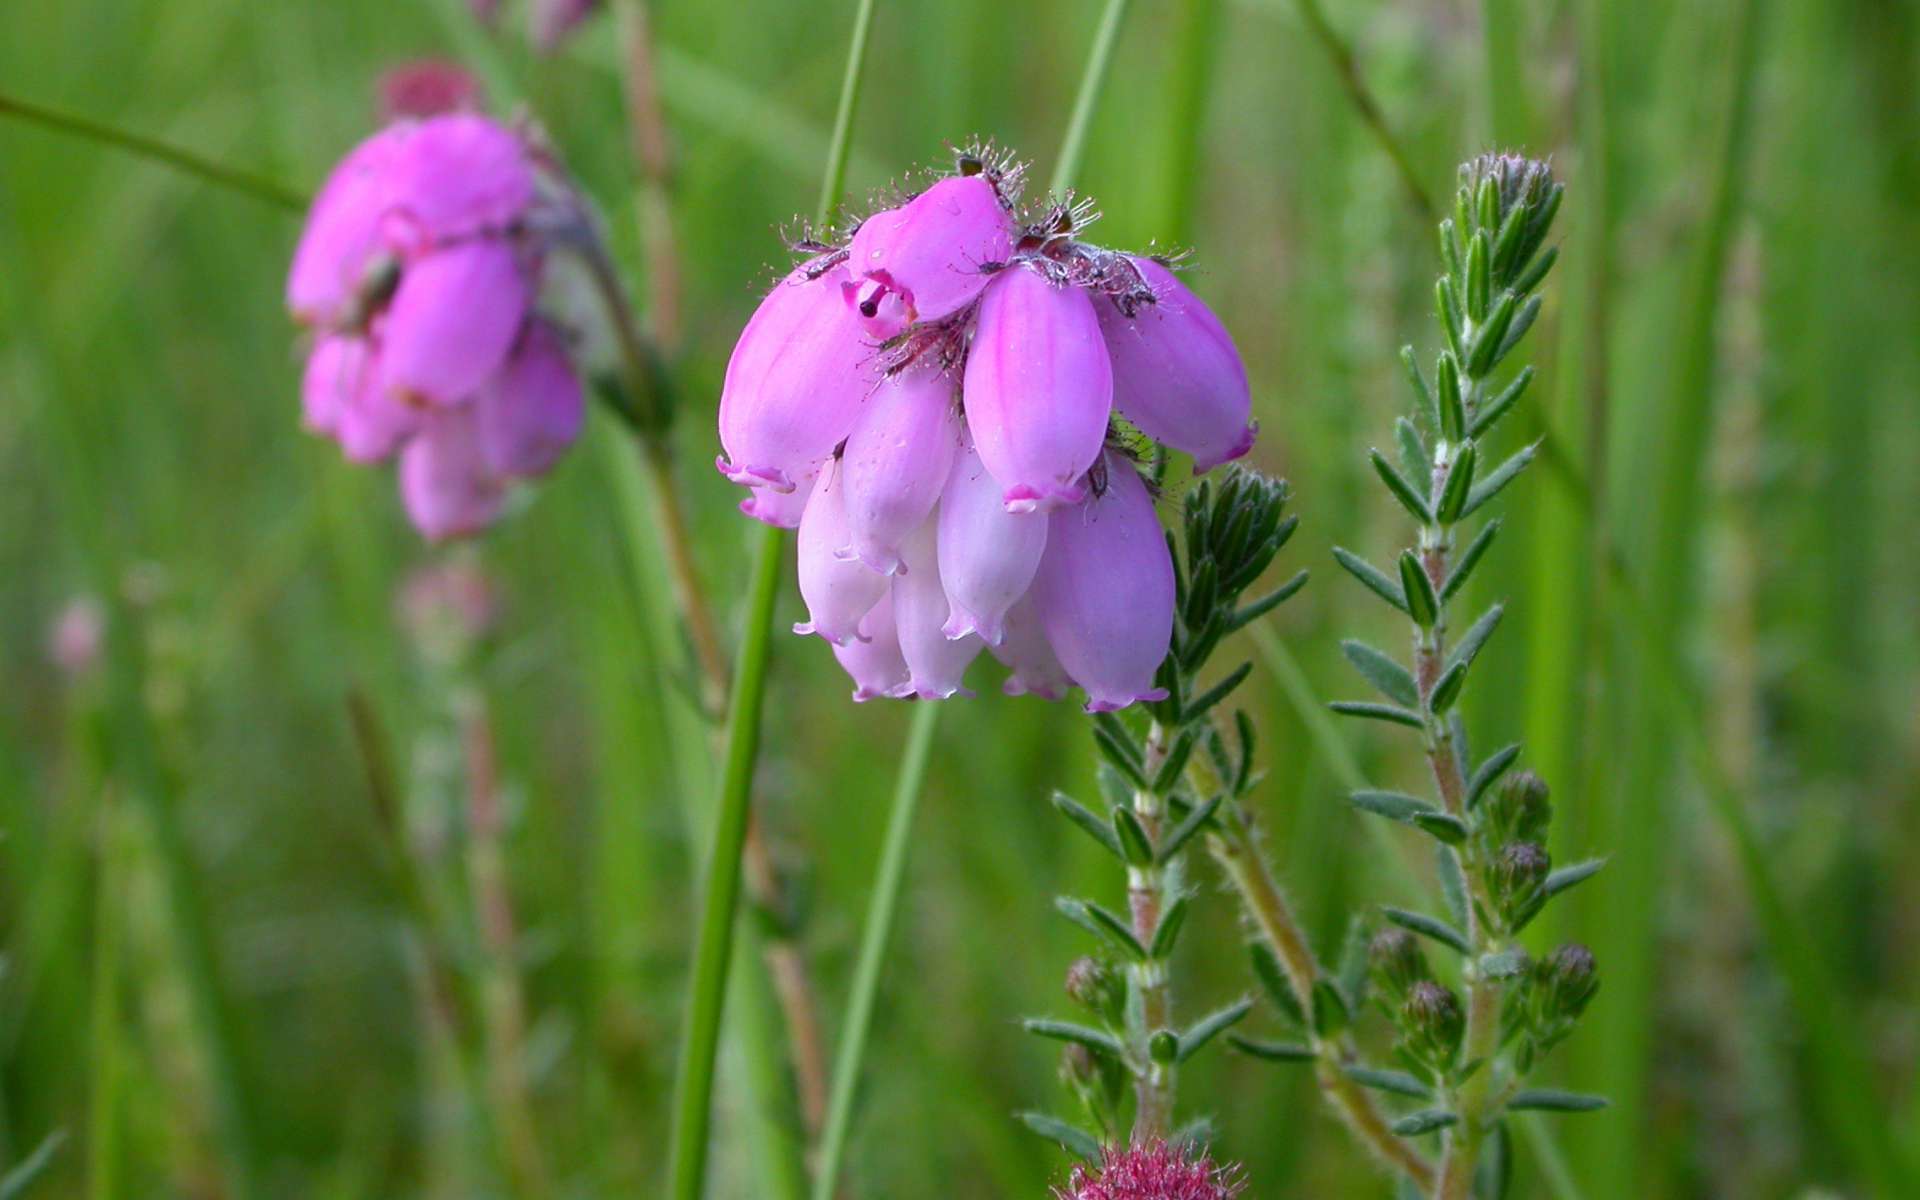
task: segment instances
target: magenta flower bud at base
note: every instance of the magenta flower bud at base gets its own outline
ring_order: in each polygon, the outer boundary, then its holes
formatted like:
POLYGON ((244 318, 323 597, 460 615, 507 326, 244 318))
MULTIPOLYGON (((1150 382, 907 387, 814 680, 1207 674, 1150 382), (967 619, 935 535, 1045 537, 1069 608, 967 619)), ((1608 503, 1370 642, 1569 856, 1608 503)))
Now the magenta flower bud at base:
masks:
POLYGON ((1127 318, 1110 299, 1095 303, 1112 366, 1114 407, 1149 438, 1193 455, 1197 472, 1244 455, 1252 446, 1257 430, 1250 420, 1251 396, 1245 368, 1231 338, 1217 317, 1165 265, 1145 257, 1131 260, 1157 295, 1155 303, 1138 305, 1134 318, 1127 318))
POLYGON ((1171 643, 1175 593, 1173 563, 1148 490, 1129 461, 1115 453, 1105 455, 1105 491, 1079 507, 1058 509, 1051 515, 1047 547, 1033 585, 1033 598, 1049 643, 1068 673, 1088 694, 1088 712, 1113 711, 1140 701, 1165 699, 1166 691, 1153 686, 1153 678, 1171 643))
POLYGON ((982 266, 1004 262, 1013 249, 1013 225, 993 185, 984 176, 944 178, 902 206, 874 214, 860 225, 849 246, 848 268, 856 285, 849 296, 861 316, 879 325, 869 332, 882 339, 913 322, 938 320, 955 313, 977 297, 988 281, 982 266), (882 292, 897 298, 899 309, 889 309, 882 292))
POLYGON ((505 481, 487 467, 476 422, 468 409, 435 415, 420 433, 408 441, 401 454, 399 474, 402 501, 411 520, 424 536, 435 541, 476 533, 495 520, 505 496, 505 481))
POLYGON ((945 374, 912 367, 880 385, 868 401, 845 446, 839 467, 850 542, 840 552, 883 574, 894 574, 900 567, 899 543, 926 521, 948 479, 961 431, 952 382, 945 374))
POLYGON ((1009 609, 1027 592, 1046 544, 1047 516, 1039 513, 1014 514, 1005 510, 1000 486, 969 445, 961 447, 941 497, 938 530, 939 569, 951 609, 943 630, 950 639, 977 633, 990 645, 998 645, 1004 637, 1003 622, 1009 609))
POLYGON ((389 393, 439 406, 453 405, 469 396, 496 372, 514 343, 531 301, 528 283, 511 245, 503 241, 479 240, 424 257, 406 269, 388 314, 380 357, 382 386, 389 393))
POLYGON ((980 458, 1001 485, 1006 506, 1012 511, 1037 511, 1077 502, 1085 493, 1080 479, 1098 457, 1106 434, 1113 389, 1111 368, 1092 303, 1081 289, 1053 285, 1033 270, 1010 268, 999 275, 981 300, 977 329, 965 370, 964 395, 969 430, 980 458))
POLYGON ((910 673, 897 636, 891 595, 884 595, 861 621, 859 638, 832 647, 836 659, 855 683, 853 701, 862 702, 876 698, 904 698, 913 694, 910 673))
POLYGON ((728 479, 740 485, 789 491, 848 435, 877 379, 867 365, 873 353, 854 315, 840 301, 839 290, 847 275, 837 267, 810 281, 803 270, 791 273, 766 296, 738 340, 727 367, 720 404, 719 431, 725 455, 715 463, 728 479))
POLYGON ((840 557, 838 551, 850 541, 838 463, 829 463, 816 480, 801 520, 797 541, 799 589, 809 611, 809 620, 794 626, 795 634, 817 634, 836 646, 856 638, 860 621, 888 591, 889 577, 874 571, 855 560, 840 557))
POLYGON ((893 610, 901 649, 910 670, 913 694, 925 699, 945 699, 965 691, 961 683, 966 669, 984 646, 978 635, 951 640, 942 629, 950 609, 941 582, 936 550, 936 521, 930 520, 910 536, 902 547, 906 569, 894 579, 892 587, 893 610))

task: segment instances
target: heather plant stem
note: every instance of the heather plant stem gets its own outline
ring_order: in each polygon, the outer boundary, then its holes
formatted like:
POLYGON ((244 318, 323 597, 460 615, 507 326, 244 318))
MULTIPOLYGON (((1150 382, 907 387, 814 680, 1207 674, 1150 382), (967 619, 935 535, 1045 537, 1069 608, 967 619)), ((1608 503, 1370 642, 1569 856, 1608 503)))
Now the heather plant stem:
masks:
POLYGON ((1111 61, 1113 52, 1130 0, 1107 0, 1087 65, 1083 74, 1050 185, 1052 191, 1063 194, 1074 185, 1085 151, 1085 141, 1111 61))
MULTIPOLYGON (((1278 958, 1303 1012, 1312 1011, 1312 988, 1321 971, 1312 950, 1243 815, 1230 812, 1221 823, 1224 832, 1208 836, 1208 848, 1233 884, 1257 930, 1278 958)), ((1308 1029, 1308 1036, 1316 1057, 1314 1078, 1330 1105, 1360 1142, 1385 1164, 1425 1189, 1433 1186, 1433 1164, 1392 1131, 1372 1096, 1345 1074, 1347 1048, 1308 1029)))
POLYGON ((649 288, 648 322, 655 341, 670 351, 679 344, 681 328, 681 265, 672 223, 670 151, 666 124, 660 102, 650 16, 646 0, 626 0, 619 7, 629 137, 639 179, 636 195, 636 217, 649 288))
MULTIPOLYGON (((1163 1139, 1170 1136, 1177 1084, 1176 1068, 1172 1062, 1160 1062, 1146 1052, 1156 1032, 1173 1029, 1171 981, 1166 958, 1150 955, 1130 965, 1130 977, 1140 1002, 1140 1029, 1136 1031, 1144 1069, 1135 1077, 1136 1105, 1133 1140, 1163 1139)), ((1144 866, 1128 866, 1128 901, 1133 933, 1142 946, 1152 946, 1158 931, 1166 900, 1167 863, 1156 861, 1144 866)), ((1132 807, 1150 846, 1158 846, 1166 813, 1166 798, 1148 786, 1133 792, 1132 807)), ((1168 730, 1155 721, 1145 741, 1142 775, 1149 780, 1157 777, 1169 751, 1168 730)))
MULTIPOLYGON (((786 540, 782 529, 769 526, 760 535, 749 592, 745 629, 732 689, 716 829, 711 848, 675 1097, 670 1162, 670 1195, 677 1200, 698 1200, 703 1192, 715 1061, 739 888, 741 859, 760 732, 772 622, 786 540)), ((823 226, 837 205, 843 191, 853 110, 858 100, 875 0, 862 0, 856 19, 816 217, 823 226)))
POLYGON ((95 828, 96 862, 96 896, 94 921, 88 1133, 88 1195, 96 1200, 111 1200, 119 1195, 120 1136, 121 1048, 120 974, 124 917, 123 880, 125 875, 119 813, 112 790, 96 780, 95 828))
POLYGON ((1301 15, 1311 33, 1330 59, 1348 96, 1362 119, 1392 162, 1410 200, 1423 216, 1434 216, 1437 210, 1400 143, 1387 125, 1383 113, 1361 74, 1352 50, 1333 28, 1318 0, 1297 0, 1301 15))
POLYGON ((831 1090, 813 1190, 814 1200, 834 1200, 878 985, 903 882, 915 814, 940 707, 933 702, 917 704, 899 770, 835 1060, 831 1090))
POLYGON ((553 1191, 529 1097, 526 1073, 526 1002, 518 968, 517 930, 506 874, 496 752, 484 698, 475 686, 456 687, 453 701, 465 763, 467 807, 467 868, 484 956, 481 991, 487 1064, 487 1093, 516 1193, 541 1198, 553 1191))
POLYGON ((269 178, 224 165, 195 152, 83 116, 9 96, 0 93, 0 115, 121 149, 197 177, 204 181, 248 196, 292 212, 304 211, 308 198, 296 189, 269 178))

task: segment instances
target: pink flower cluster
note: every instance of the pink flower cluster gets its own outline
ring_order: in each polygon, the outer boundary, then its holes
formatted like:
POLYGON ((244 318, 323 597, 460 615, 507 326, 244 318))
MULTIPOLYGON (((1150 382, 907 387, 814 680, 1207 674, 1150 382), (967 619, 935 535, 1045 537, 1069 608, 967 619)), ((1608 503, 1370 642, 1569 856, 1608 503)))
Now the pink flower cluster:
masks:
POLYGON ((304 424, 334 439, 352 462, 377 462, 399 453, 400 490, 407 513, 424 536, 440 539, 476 532, 497 517, 511 481, 544 474, 574 441, 583 423, 584 399, 564 334, 535 311, 545 251, 531 219, 543 201, 539 159, 520 134, 482 115, 455 113, 390 125, 355 148, 333 171, 312 206, 288 276, 286 299, 292 314, 315 333, 302 384, 304 424))
POLYGON ((1236 1168, 1216 1166, 1205 1154, 1157 1140, 1106 1149, 1099 1164, 1075 1166, 1065 1187, 1054 1188, 1055 1200, 1232 1200, 1243 1190, 1236 1168))
POLYGON ((1086 205, 1062 201, 1022 214, 1017 164, 963 153, 959 172, 859 224, 844 243, 803 242, 811 257, 772 289, 739 338, 726 373, 719 415, 722 474, 751 491, 741 509, 761 521, 799 529, 799 585, 810 615, 795 631, 822 635, 856 683, 855 696, 946 698, 960 691, 963 672, 983 648, 1012 669, 1005 690, 1057 699, 1078 684, 1095 712, 1162 697, 1152 679, 1170 644, 1175 573, 1150 493, 1112 420, 1117 415, 1145 437, 1193 455, 1199 471, 1246 453, 1254 437, 1246 372, 1227 330, 1162 260, 1107 251, 1075 237, 1093 216, 1086 205))

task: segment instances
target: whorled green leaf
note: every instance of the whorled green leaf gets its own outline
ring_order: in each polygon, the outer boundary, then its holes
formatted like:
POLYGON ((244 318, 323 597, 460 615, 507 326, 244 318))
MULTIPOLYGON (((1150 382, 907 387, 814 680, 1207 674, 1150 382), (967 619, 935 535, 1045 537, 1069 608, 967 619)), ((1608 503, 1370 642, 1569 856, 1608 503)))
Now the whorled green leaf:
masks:
POLYGON ((1462 954, 1471 953, 1471 947, 1465 935, 1444 921, 1426 914, 1386 905, 1382 911, 1387 920, 1404 928, 1432 939, 1462 954))
POLYGON ((1419 702, 1416 684, 1409 670, 1383 651, 1356 639, 1346 639, 1340 644, 1344 657, 1363 677, 1390 700, 1409 709, 1417 707, 1419 702))

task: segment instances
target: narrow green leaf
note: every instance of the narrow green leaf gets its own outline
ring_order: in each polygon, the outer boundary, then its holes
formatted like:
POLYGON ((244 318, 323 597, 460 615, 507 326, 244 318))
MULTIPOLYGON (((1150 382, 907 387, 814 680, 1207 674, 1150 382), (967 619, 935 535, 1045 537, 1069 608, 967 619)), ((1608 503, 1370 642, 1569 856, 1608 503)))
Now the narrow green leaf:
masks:
POLYGON ((1522 244, 1534 210, 1526 204, 1515 204, 1508 212, 1493 240, 1493 249, 1491 263, 1492 273, 1496 279, 1503 279, 1511 274, 1517 265, 1517 252, 1522 244))
POLYGON ((1349 1078, 1366 1087, 1408 1097, 1422 1099, 1431 1097, 1432 1089, 1411 1073, 1403 1071, 1373 1068, 1355 1065, 1343 1068, 1343 1073, 1349 1078))
POLYGON ((1464 517, 1476 511, 1495 496, 1523 470, 1528 466, 1535 456, 1538 445, 1537 441, 1517 451, 1473 488, 1460 515, 1464 517))
POLYGON ((1350 801, 1357 809, 1409 824, 1417 814, 1435 812, 1435 807, 1427 801, 1408 794, 1390 791, 1368 790, 1351 792, 1350 801))
POLYGON ((1270 1061, 1300 1063, 1313 1061, 1317 1056, 1311 1047, 1302 1044, 1253 1039, 1236 1034, 1228 1034, 1229 1043, 1242 1052, 1254 1057, 1270 1061))
POLYGON ((1451 524, 1458 520, 1473 480, 1477 454, 1476 446, 1470 441, 1462 445, 1449 471, 1435 509, 1435 515, 1442 524, 1451 524))
POLYGON ((1359 556, 1339 546, 1335 546, 1332 552, 1337 562, 1368 589, 1403 613, 1408 612, 1408 605, 1399 587, 1383 572, 1359 556))
POLYGON ((1458 365, 1462 362, 1457 344, 1451 353, 1442 353, 1437 361, 1436 372, 1437 399, 1440 409, 1440 431, 1445 440, 1454 444, 1464 440, 1466 427, 1463 389, 1458 365))
POLYGON ((1309 572, 1303 569, 1268 595, 1237 610, 1227 622, 1228 631, 1237 630, 1271 611, 1300 591, 1308 581, 1309 572))
POLYGON ((29 1188, 47 1172, 67 1140, 67 1135, 64 1129, 56 1129, 45 1136, 31 1152, 0 1176, 0 1200, 15 1200, 26 1195, 29 1188))
POLYGON ((1109 825, 1089 809, 1062 791, 1055 790, 1052 801, 1056 809, 1076 826, 1092 837, 1117 858, 1124 860, 1124 852, 1109 825))
POLYGON ((1384 916, 1394 924, 1437 941, 1463 954, 1469 954, 1471 948, 1464 934, 1443 921, 1425 914, 1386 905, 1382 910, 1384 916))
POLYGON ((1050 1114, 1029 1110, 1017 1114, 1018 1119, 1032 1132, 1055 1143, 1084 1162, 1095 1163, 1101 1161, 1102 1149, 1099 1139, 1093 1134, 1050 1114))
POLYGON ((1487 788, 1505 772, 1517 758, 1521 750, 1520 743, 1513 743, 1491 754, 1474 772, 1467 785, 1466 792, 1466 805, 1469 810, 1475 807, 1487 788))
POLYGON ((1369 458, 1376 472, 1388 489, 1408 512, 1421 524, 1431 523, 1432 518, 1425 497, 1424 488, 1416 489, 1415 485, 1404 478, 1378 449, 1370 449, 1369 458))
POLYGON ((1370 971, 1369 941, 1371 932, 1367 919, 1358 911, 1349 917, 1335 973, 1335 981, 1348 1002, 1349 1011, 1358 1011, 1363 1008, 1367 1000, 1370 971))
POLYGON ((1499 624, 1504 612, 1503 605, 1496 603, 1487 610, 1467 631, 1456 644, 1448 659, 1448 666, 1470 666, 1499 624))
POLYGON ((1408 670, 1383 651, 1356 639, 1345 639, 1341 644, 1343 654, 1359 673, 1389 699, 1405 707, 1415 707, 1419 704, 1416 684, 1408 670))
POLYGON ((1501 526, 1500 520, 1496 519, 1487 524, 1459 556, 1441 588, 1440 597, 1443 603, 1451 599, 1465 583, 1495 538, 1501 526))
MULTIPOLYGON (((1524 332, 1515 319, 1519 303, 1513 291, 1503 291, 1483 323, 1475 332, 1465 365, 1467 375, 1476 380, 1484 378, 1504 356, 1513 343, 1508 340, 1510 329, 1518 328, 1524 332)), ((1527 302, 1537 313, 1538 299, 1527 302)))
POLYGON ((1445 715, 1457 698, 1466 678, 1467 666, 1465 662, 1455 661, 1448 666, 1436 680, 1428 701, 1428 709, 1436 716, 1445 715))
POLYGON ((1138 817, 1129 807, 1117 806, 1112 810, 1111 819, 1113 828, 1126 860, 1130 866, 1141 867, 1151 865, 1154 860, 1154 851, 1150 840, 1138 817))
POLYGON ((1522 369, 1509 385, 1485 403, 1474 417, 1469 432, 1469 438, 1477 439, 1485 435, 1514 405, 1523 396, 1535 376, 1534 366, 1528 365, 1522 369))
POLYGON ((1401 590, 1407 601, 1407 612, 1421 629, 1430 629, 1438 618, 1439 602, 1432 583, 1414 552, 1410 549, 1402 551, 1398 561, 1401 590))
POLYGON ((1436 849, 1435 870, 1448 911, 1456 923, 1464 926, 1467 922, 1467 911, 1468 905, 1466 884, 1458 857, 1450 848, 1442 847, 1436 849))
POLYGON ((1096 725, 1092 733, 1097 746, 1107 761, 1115 770, 1135 787, 1145 788, 1147 784, 1143 771, 1131 748, 1122 743, 1104 726, 1096 725))
POLYGON ((1297 1025, 1305 1025, 1306 1017, 1291 983, 1272 948, 1263 941, 1256 940, 1247 943, 1254 976, 1282 1016, 1297 1025))
POLYGON ((1211 822, 1224 800, 1224 795, 1216 794, 1196 806, 1171 830, 1163 836, 1158 850, 1160 862, 1165 863, 1181 850, 1196 835, 1211 822))
POLYGON ((1535 322, 1541 309, 1541 299, 1537 295, 1527 300, 1512 317, 1497 348, 1492 355, 1489 365, 1502 361, 1520 342, 1535 322))
POLYGON ((1487 978, 1501 980, 1518 977, 1527 972, 1531 961, 1525 951, 1519 948, 1483 955, 1479 961, 1479 970, 1487 978))
POLYGON ((1525 1089, 1516 1093, 1508 1102, 1506 1107, 1512 1111, 1534 1110, 1564 1112, 1591 1112, 1608 1107, 1609 1101, 1603 1096, 1548 1089, 1525 1089))
POLYGON ((1457 228, 1450 218, 1441 221, 1437 229, 1442 257, 1449 274, 1457 277, 1464 274, 1464 266, 1457 228))
POLYGON ((1418 713, 1390 705, 1358 701, 1336 701, 1329 704, 1329 708, 1334 712, 1353 717, 1384 721, 1403 725, 1419 730, 1424 727, 1424 722, 1418 713))
POLYGON ((1045 1038, 1084 1045, 1091 1049, 1124 1059, 1125 1055, 1124 1047, 1116 1037, 1104 1031, 1075 1023, 1048 1018, 1027 1018, 1022 1025, 1028 1032, 1045 1038))
MULTIPOLYGON (((1436 305, 1448 346, 1456 362, 1463 361, 1464 355, 1461 341, 1463 317, 1450 279, 1442 278, 1436 282, 1436 305)), ((1442 408, 1443 432, 1446 428, 1447 399, 1443 380, 1440 397, 1442 408)), ((1451 434, 1448 440, 1454 440, 1451 434)))
POLYGON ((1393 1133, 1405 1137, 1418 1136, 1457 1124, 1459 1119, 1454 1113, 1441 1109, 1426 1109, 1404 1116, 1393 1122, 1391 1128, 1393 1133))
POLYGON ((1352 1020, 1352 1014, 1345 997, 1331 981, 1325 978, 1319 978, 1314 981, 1311 992, 1312 1022, 1315 1032, 1322 1038, 1334 1036, 1346 1028, 1352 1020))
POLYGON ((1447 845, 1458 845, 1465 841, 1468 831, 1466 825, 1458 818, 1442 812, 1435 811, 1415 814, 1410 818, 1410 823, 1447 845))
POLYGON ((1097 903, 1073 897, 1062 896, 1055 899, 1056 909, 1063 915, 1096 936, 1108 942, 1120 953, 1132 961, 1141 961, 1147 958, 1147 952, 1124 920, 1097 903))
POLYGON ((1556 262, 1559 252, 1558 247, 1549 247, 1523 274, 1514 284, 1514 290, 1522 294, 1530 292, 1537 287, 1556 262))
POLYGON ((1596 874, 1605 865, 1606 859, 1591 859, 1551 871, 1543 884, 1542 891, 1545 896, 1551 897, 1567 890, 1596 874))
POLYGON ((1429 387, 1420 369, 1414 349, 1410 344, 1402 348, 1401 357, 1408 379, 1422 406, 1422 411, 1426 413, 1433 429, 1440 429, 1440 419, 1438 406, 1433 392, 1429 387))
POLYGON ((1189 908, 1188 895, 1182 894, 1176 898, 1161 915, 1148 950, 1148 957, 1155 960, 1163 960, 1170 956, 1176 944, 1189 908))
MULTIPOLYGON (((1192 724, 1235 690, 1248 676, 1253 668, 1250 660, 1243 663, 1222 680, 1187 704, 1182 715, 1183 722, 1192 724)), ((1172 755, 1156 777, 1155 788, 1160 791, 1168 790, 1185 766, 1186 756, 1181 754, 1178 766, 1172 766, 1175 760, 1172 755)))
POLYGON ((1491 243, 1487 231, 1482 229, 1475 231, 1468 243, 1466 255, 1466 311, 1469 318, 1476 323, 1484 321, 1488 313, 1491 295, 1491 243))
POLYGON ((1431 470, 1431 459, 1420 432, 1409 418, 1403 416, 1396 419, 1395 425, 1396 445, 1400 468, 1409 479, 1417 481, 1429 477, 1431 470))
POLYGON ((1178 1051, 1175 1062, 1184 1062, 1215 1037, 1245 1017, 1251 1011, 1253 1000, 1247 996, 1200 1019, 1178 1035, 1178 1051))
MULTIPOLYGON (((1156 793, 1164 795, 1172 791, 1190 759, 1198 737, 1198 727, 1190 724, 1175 739, 1152 782, 1152 788, 1156 793)), ((1235 684, 1251 670, 1250 661, 1227 679, 1226 683, 1235 684)))

